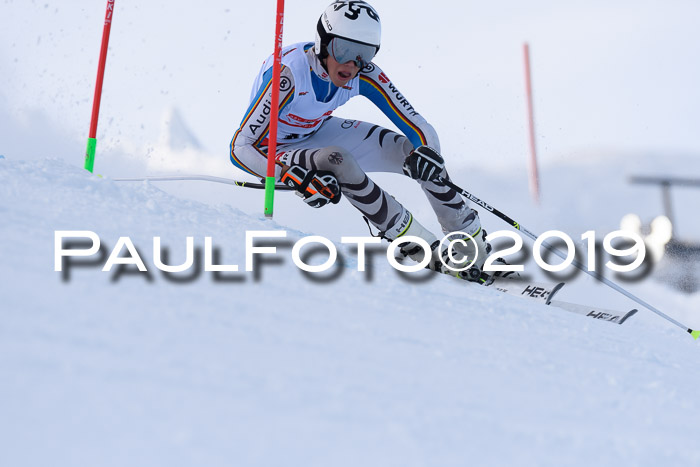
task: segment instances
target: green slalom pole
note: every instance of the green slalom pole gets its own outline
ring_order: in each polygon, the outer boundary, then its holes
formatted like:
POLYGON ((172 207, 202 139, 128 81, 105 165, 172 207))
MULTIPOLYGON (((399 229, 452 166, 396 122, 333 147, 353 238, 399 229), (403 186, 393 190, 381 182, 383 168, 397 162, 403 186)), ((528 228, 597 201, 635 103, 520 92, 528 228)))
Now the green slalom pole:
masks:
POLYGON ((277 7, 275 33, 275 40, 271 98, 271 116, 269 133, 268 138, 268 162, 265 183, 265 198, 264 213, 266 218, 273 218, 274 193, 276 180, 275 179, 275 160, 277 148, 277 130, 279 107, 279 96, 282 50, 284 7, 284 0, 277 0, 277 7))
POLYGON ((85 158, 85 169, 92 173, 94 168, 95 155, 96 149, 96 136, 99 112, 106 61, 110 33, 115 0, 108 0, 106 10, 98 69, 93 105, 90 128, 85 158))
POLYGON ((93 173, 96 148, 96 138, 89 137, 87 141, 87 146, 85 158, 85 163, 84 168, 93 173))
POLYGON ((265 182, 265 198, 264 213, 266 217, 271 218, 273 214, 274 196, 276 181, 275 176, 271 177, 266 177, 265 182))

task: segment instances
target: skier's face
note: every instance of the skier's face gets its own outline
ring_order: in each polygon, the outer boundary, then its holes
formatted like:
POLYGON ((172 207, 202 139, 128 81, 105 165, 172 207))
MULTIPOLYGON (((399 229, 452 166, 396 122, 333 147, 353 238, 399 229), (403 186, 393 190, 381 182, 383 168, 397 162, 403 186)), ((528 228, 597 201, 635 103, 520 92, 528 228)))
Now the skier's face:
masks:
POLYGON ((360 69, 353 60, 342 64, 338 63, 330 54, 326 59, 326 66, 331 80, 334 85, 341 87, 345 85, 356 76, 360 69))

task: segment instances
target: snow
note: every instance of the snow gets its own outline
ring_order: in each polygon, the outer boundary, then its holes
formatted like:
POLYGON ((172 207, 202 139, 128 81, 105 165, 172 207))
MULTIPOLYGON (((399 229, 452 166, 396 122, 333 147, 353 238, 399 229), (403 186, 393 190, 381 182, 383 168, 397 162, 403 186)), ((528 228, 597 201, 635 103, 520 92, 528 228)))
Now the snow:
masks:
MULTIPOLYGON (((182 262, 185 236, 212 236, 223 252, 223 262, 243 265, 244 231, 285 228, 227 206, 211 206, 176 198, 148 184, 121 184, 89 175, 79 167, 48 158, 39 162, 1 161, 3 262, 0 278, 4 291, 1 348, 3 417, 4 465, 76 464, 273 465, 285 462, 312 464, 457 465, 469 460, 482 465, 523 464, 556 465, 694 463, 694 453, 687 449, 699 434, 693 416, 698 411, 696 342, 646 311, 622 327, 539 306, 442 276, 420 284, 406 284, 384 262, 376 261, 371 282, 349 259, 339 278, 319 284, 304 278, 281 247, 281 265, 262 265, 259 280, 241 271, 240 282, 218 282, 207 272, 187 284, 170 283, 153 267, 150 239, 158 234, 173 252, 172 265, 182 262), (101 265, 72 269, 69 281, 53 270, 53 230, 78 228, 94 230, 110 248, 125 233, 134 241, 152 273, 151 282, 138 275, 100 272, 101 265)), ((672 293, 664 289, 651 294, 665 304, 672 293)), ((686 305, 697 307, 698 297, 684 297, 686 305)))
MULTIPOLYGON (((262 192, 204 182, 116 182, 116 177, 188 172, 244 179, 228 162, 227 144, 245 106, 252 77, 271 44, 255 24, 271 26, 272 1, 249 13, 251 21, 239 22, 240 6, 216 0, 185 14, 186 4, 155 1, 143 6, 117 3, 100 126, 95 176, 81 169, 104 6, 81 0, 71 9, 51 4, 4 1, 0 34, 0 155, 0 314, 0 465, 650 465, 697 465, 699 345, 682 330, 580 273, 570 279, 558 298, 619 309, 641 308, 623 327, 521 300, 443 276, 417 281, 403 278, 375 253, 370 272, 357 272, 357 253, 340 243, 341 236, 368 235, 364 223, 346 202, 317 211, 304 207, 294 195, 277 193, 274 221, 262 218, 262 192), (221 264, 238 264, 240 272, 163 274, 153 264, 153 238, 158 236, 169 253, 168 265, 184 262, 186 237, 193 236, 200 266, 205 237, 211 237, 221 264), (104 256, 63 273, 54 271, 54 234, 61 230, 89 230, 100 236, 104 256), (313 234, 333 240, 345 262, 335 270, 310 276, 292 264, 292 243, 313 234), (257 265, 257 274, 244 271, 246 231, 286 230, 275 257, 257 265), (121 236, 131 238, 150 272, 101 268, 121 236)), ((697 176, 700 170, 698 137, 689 131, 700 107, 673 103, 697 101, 697 62, 683 59, 698 47, 696 28, 684 28, 698 10, 695 5, 621 2, 636 13, 598 1, 577 9, 541 2, 526 11, 514 2, 506 14, 495 6, 449 4, 467 16, 466 40, 449 31, 438 47, 402 29, 416 21, 415 7, 394 16, 395 4, 377 1, 388 39, 380 61, 407 96, 438 126, 453 179, 537 233, 559 228, 578 242, 583 231, 596 230, 598 237, 617 229, 623 215, 636 211, 646 223, 662 211, 659 190, 627 184, 630 174, 697 176), (537 207, 528 199, 519 46, 527 38, 532 46, 538 123, 542 155, 543 204, 537 207), (468 54, 464 74, 464 114, 443 104, 424 83, 437 79, 436 67, 459 52, 468 54), (593 113, 590 108, 613 96, 620 100, 610 112, 593 113), (576 36, 601 16, 592 42, 576 36), (586 68, 576 93, 562 85, 586 68), (581 69, 561 65, 571 49, 581 69), (644 61, 666 64, 637 74, 644 61), (650 49, 645 31, 659 31, 650 49), (624 52, 628 69, 613 65, 624 52), (668 78, 674 86, 648 86, 668 78)), ((692 328, 700 327, 700 295, 677 292, 653 272, 648 278, 619 284, 692 328)), ((394 174, 374 177, 435 231, 438 226, 414 182, 394 174)), ((679 236, 698 241, 697 190, 673 190, 679 236)), ((288 5, 286 41, 303 40, 325 2, 310 2, 307 10, 288 5)), ((360 102, 338 113, 383 123, 360 102)), ((487 231, 507 229, 506 224, 482 211, 487 231)), ((437 28, 438 14, 432 9, 420 18, 437 28)), ((527 259, 528 274, 546 277, 527 259)))

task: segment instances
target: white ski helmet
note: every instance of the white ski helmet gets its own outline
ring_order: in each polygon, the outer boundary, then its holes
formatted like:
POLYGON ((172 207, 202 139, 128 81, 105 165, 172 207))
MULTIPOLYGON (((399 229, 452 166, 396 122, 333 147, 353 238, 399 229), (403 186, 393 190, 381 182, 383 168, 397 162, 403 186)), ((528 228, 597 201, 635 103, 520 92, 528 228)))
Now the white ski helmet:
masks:
POLYGON ((364 64, 369 63, 380 48, 381 30, 381 24, 379 16, 374 8, 364 0, 351 0, 347 1, 337 1, 328 6, 318 20, 314 51, 322 59, 334 52, 327 49, 331 41, 336 37, 349 41, 342 44, 339 40, 335 51, 342 56, 334 58, 341 63, 345 63, 344 58, 348 58, 349 54, 358 53, 362 55, 353 56, 348 60, 355 60, 364 64), (354 50, 348 50, 348 43, 359 44, 354 50))

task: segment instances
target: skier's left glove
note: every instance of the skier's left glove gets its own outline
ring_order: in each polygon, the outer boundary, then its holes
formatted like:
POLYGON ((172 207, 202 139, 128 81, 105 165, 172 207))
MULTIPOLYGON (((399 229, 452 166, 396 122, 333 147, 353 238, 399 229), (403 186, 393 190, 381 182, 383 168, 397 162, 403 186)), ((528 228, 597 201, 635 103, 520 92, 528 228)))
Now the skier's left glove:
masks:
POLYGON ((319 208, 329 203, 338 204, 341 198, 341 192, 339 183, 335 176, 330 171, 314 170, 310 170, 298 165, 291 165, 282 175, 281 182, 295 189, 298 196, 302 197, 305 203, 314 208, 319 208))
POLYGON ((403 165, 403 172, 413 179, 419 179, 425 181, 432 180, 439 176, 444 168, 444 160, 440 154, 434 149, 428 146, 423 145, 413 150, 406 158, 403 165))

